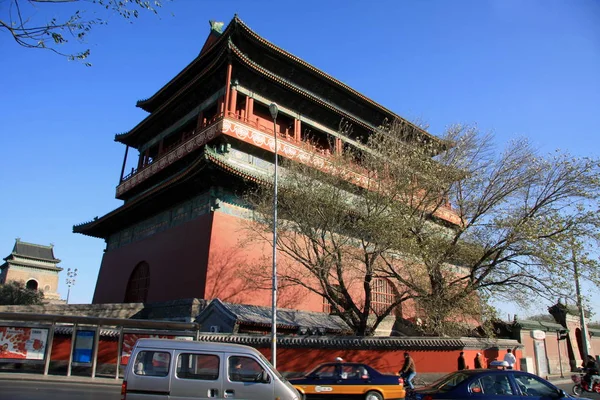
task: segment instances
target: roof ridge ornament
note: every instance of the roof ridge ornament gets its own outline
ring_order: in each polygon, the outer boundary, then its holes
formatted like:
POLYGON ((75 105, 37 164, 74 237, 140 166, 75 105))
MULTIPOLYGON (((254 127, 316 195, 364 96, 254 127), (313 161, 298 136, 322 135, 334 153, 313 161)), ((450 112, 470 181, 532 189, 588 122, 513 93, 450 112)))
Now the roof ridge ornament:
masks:
POLYGON ((209 23, 211 27, 211 32, 214 32, 220 35, 221 34, 223 33, 224 22, 217 21, 213 20, 209 20, 209 23))

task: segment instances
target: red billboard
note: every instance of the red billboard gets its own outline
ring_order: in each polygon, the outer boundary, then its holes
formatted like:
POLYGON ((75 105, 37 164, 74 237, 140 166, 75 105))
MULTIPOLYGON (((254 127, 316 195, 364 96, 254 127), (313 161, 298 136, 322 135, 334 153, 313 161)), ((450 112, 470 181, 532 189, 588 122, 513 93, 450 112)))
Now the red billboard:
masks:
POLYGON ((44 358, 47 341, 48 329, 31 328, 23 327, 12 327, 0 326, 0 359, 33 360, 43 360, 44 358))

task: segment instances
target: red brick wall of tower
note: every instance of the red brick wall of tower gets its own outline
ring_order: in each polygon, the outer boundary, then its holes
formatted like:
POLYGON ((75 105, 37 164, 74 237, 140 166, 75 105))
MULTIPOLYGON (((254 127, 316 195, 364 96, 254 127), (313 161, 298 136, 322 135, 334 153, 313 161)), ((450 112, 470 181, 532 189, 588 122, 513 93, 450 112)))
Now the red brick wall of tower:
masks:
POLYGON ((134 268, 141 262, 147 262, 150 268, 150 284, 146 302, 155 302, 186 298, 203 298, 206 278, 205 274, 208 255, 208 250, 212 220, 211 213, 141 240, 128 244, 117 249, 106 252, 103 257, 94 295, 93 303, 120 303, 124 301, 128 282, 134 268))
MULTIPOLYGON (((213 221, 208 264, 206 290, 206 299, 218 298, 223 301, 254 305, 271 306, 271 289, 257 289, 249 286, 248 280, 244 278, 244 274, 248 269, 257 265, 263 265, 268 275, 272 270, 272 248, 270 243, 259 244, 255 241, 249 241, 248 236, 253 234, 247 228, 247 223, 244 219, 221 212, 216 212, 213 217, 213 221)), ((292 289, 281 288, 278 292, 278 306, 282 308, 291 308, 309 311, 323 311, 323 300, 320 296, 313 294, 302 288, 292 289)), ((283 254, 278 252, 278 272, 283 272, 289 261, 283 254)))

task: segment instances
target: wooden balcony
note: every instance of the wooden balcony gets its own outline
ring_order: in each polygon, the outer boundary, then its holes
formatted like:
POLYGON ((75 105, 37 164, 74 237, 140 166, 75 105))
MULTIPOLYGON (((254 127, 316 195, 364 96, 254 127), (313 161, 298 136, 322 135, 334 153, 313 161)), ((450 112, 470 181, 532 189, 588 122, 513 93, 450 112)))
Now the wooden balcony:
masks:
MULTIPOLYGON (((160 157, 138 170, 134 170, 122 180, 121 184, 117 185, 116 197, 120 198, 125 193, 174 162, 199 149, 211 140, 222 134, 232 137, 272 153, 276 152, 272 124, 270 128, 264 120, 243 118, 239 114, 229 113, 225 117, 221 114, 208 121, 200 128, 196 129, 188 139, 172 147, 160 157)), ((307 142, 297 141, 295 137, 285 132, 278 132, 278 155, 320 169, 326 172, 333 170, 332 155, 329 151, 317 147, 307 142)), ((367 187, 370 180, 359 165, 347 174, 348 179, 360 186, 367 187)), ((438 217, 455 224, 460 224, 461 220, 449 204, 438 209, 434 214, 438 217)))

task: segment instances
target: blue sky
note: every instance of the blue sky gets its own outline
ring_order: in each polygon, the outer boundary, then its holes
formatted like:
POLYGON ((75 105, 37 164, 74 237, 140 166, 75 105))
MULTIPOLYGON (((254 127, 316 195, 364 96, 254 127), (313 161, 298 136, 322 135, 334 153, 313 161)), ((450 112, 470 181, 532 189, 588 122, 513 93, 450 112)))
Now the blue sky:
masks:
MULTIPOLYGON (((229 22, 236 12, 253 30, 270 41, 328 73, 409 120, 420 119, 428 123, 432 134, 441 134, 446 126, 456 123, 476 123, 483 131, 494 131, 499 146, 516 137, 528 137, 543 153, 562 148, 578 156, 598 156, 600 121, 600 3, 594 0, 400 1, 209 1, 175 0, 164 5, 159 17, 146 13, 132 24, 112 16, 108 25, 96 27, 88 36, 92 67, 70 62, 49 52, 19 48, 4 31, 0 36, 0 117, 3 152, 0 162, 1 197, 0 256, 8 256, 17 237, 28 242, 55 245, 55 255, 62 260, 61 267, 79 268, 78 280, 71 292, 71 303, 87 303, 91 301, 104 247, 103 240, 72 234, 72 226, 105 214, 122 203, 114 198, 125 147, 113 141, 115 134, 128 131, 147 115, 135 106, 137 100, 150 97, 197 56, 209 31, 208 19, 229 22)), ((35 18, 65 14, 66 6, 40 7, 35 18)), ((66 298, 65 273, 61 274, 60 293, 66 298)), ((514 313, 514 307, 502 306, 503 314, 514 313)), ((600 310, 600 296, 594 295, 593 304, 600 310)))

